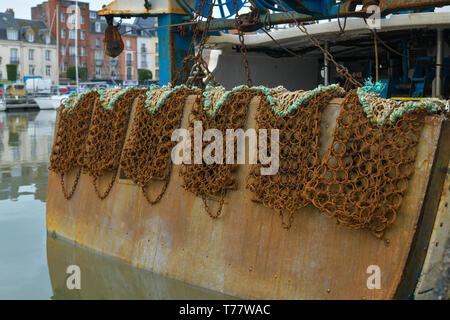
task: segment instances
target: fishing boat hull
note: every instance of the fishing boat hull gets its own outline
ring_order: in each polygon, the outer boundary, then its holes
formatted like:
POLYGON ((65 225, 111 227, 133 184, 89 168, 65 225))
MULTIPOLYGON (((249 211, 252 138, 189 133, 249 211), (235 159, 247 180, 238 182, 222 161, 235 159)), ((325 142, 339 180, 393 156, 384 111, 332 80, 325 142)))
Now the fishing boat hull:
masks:
MULTIPOLYGON (((76 193, 69 201, 64 198, 58 174, 50 171, 47 196, 47 229, 51 235, 68 239, 80 245, 119 259, 134 266, 150 270, 158 274, 236 297, 263 299, 388 299, 409 297, 415 289, 435 220, 449 160, 450 126, 443 117, 427 116, 418 145, 415 169, 396 221, 387 231, 382 241, 365 230, 351 230, 339 225, 311 205, 296 213, 291 230, 283 229, 278 214, 261 204, 252 201, 252 193, 245 189, 245 179, 250 169, 250 165, 241 165, 237 172, 238 189, 228 193, 222 215, 217 219, 212 219, 206 214, 202 200, 184 189, 179 173, 180 167, 175 165, 167 192, 159 203, 152 206, 146 200, 140 188, 130 180, 119 178, 106 200, 100 200, 95 194, 91 176, 82 173, 76 193), (380 288, 374 288, 369 285, 373 265, 381 271, 380 288)), ((334 99, 324 112, 321 124, 321 155, 329 145, 341 101, 334 99)), ((246 124, 255 128, 255 116, 258 98, 253 98, 246 124)), ((193 96, 187 100, 181 127, 186 128, 189 114, 194 100, 193 96)), ((149 189, 150 194, 157 194, 162 185, 152 185, 149 189)), ((107 186, 110 176, 105 176, 100 180, 100 189, 107 186)), ((76 168, 67 176, 67 184, 73 183, 76 168)), ((133 111, 128 128, 133 126, 133 111)))

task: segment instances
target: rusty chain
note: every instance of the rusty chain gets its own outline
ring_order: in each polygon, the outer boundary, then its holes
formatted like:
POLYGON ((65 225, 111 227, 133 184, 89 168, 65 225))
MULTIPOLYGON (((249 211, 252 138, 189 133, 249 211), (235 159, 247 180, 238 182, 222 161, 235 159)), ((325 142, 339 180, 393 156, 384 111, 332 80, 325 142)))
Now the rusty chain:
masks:
POLYGON ((238 12, 239 10, 238 5, 236 0, 233 0, 233 6, 236 13, 235 16, 236 26, 239 38, 240 44, 240 50, 243 58, 243 62, 246 75, 247 78, 246 81, 247 86, 252 87, 252 82, 251 78, 249 64, 248 66, 247 49, 244 40, 244 33, 242 29, 242 25, 243 23, 241 17, 238 12))

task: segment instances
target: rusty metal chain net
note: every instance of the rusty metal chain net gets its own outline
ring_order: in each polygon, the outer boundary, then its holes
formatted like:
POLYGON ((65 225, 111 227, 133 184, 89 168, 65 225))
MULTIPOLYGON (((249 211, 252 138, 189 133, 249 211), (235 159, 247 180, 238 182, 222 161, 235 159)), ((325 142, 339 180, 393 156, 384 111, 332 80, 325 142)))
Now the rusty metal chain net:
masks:
POLYGON ((67 190, 65 186, 64 177, 72 168, 83 165, 85 144, 88 134, 91 118, 93 108, 99 95, 96 91, 91 91, 81 96, 75 95, 70 96, 58 109, 58 129, 56 133, 55 141, 50 158, 50 164, 49 169, 59 174, 62 190, 65 198, 70 199, 73 195, 76 189, 81 173, 81 167, 78 171, 72 187, 67 190))
POLYGON ((110 192, 114 184, 118 169, 122 149, 127 131, 130 114, 132 107, 134 101, 138 95, 143 95, 145 90, 132 88, 115 97, 105 108, 100 98, 96 102, 93 113, 86 146, 86 151, 83 163, 83 171, 93 177, 93 183, 95 191, 99 198, 104 199, 110 192), (98 183, 98 179, 108 171, 113 174, 110 182, 105 191, 99 190, 98 183))
POLYGON ((379 125, 370 120, 364 112, 356 92, 348 94, 341 106, 331 143, 326 155, 320 165, 314 168, 311 179, 307 182, 304 191, 304 196, 323 212, 336 218, 339 224, 355 229, 368 229, 378 237, 382 236, 385 229, 395 221, 399 209, 402 203, 403 196, 408 186, 408 179, 414 173, 415 150, 424 122, 426 110, 418 110, 409 112, 393 123, 386 123, 379 125))
MULTIPOLYGON (((236 190, 237 186, 234 174, 238 167, 238 164, 206 164, 202 159, 202 164, 182 164, 180 174, 184 182, 183 187, 187 190, 202 198, 205 206, 206 211, 210 217, 215 218, 219 217, 222 211, 224 200, 227 190, 236 190), (206 200, 218 199, 219 206, 216 212, 212 212, 206 200)), ((194 141, 194 121, 201 121, 203 132, 209 129, 216 129, 221 131, 222 135, 226 137, 226 129, 237 129, 243 127, 246 119, 250 102, 257 93, 255 90, 246 88, 231 93, 227 99, 223 101, 219 109, 218 108, 212 116, 210 110, 204 108, 205 102, 204 96, 198 94, 189 118, 188 129, 191 135, 191 140, 194 141)), ((203 141, 201 151, 210 143, 203 141)), ((194 159, 195 147, 191 151, 191 159, 194 159)), ((237 152, 237 148, 235 148, 235 153, 237 152)))
MULTIPOLYGON (((174 143, 171 139, 172 133, 180 127, 186 98, 195 91, 186 87, 171 91, 170 97, 158 108, 150 111, 146 103, 145 95, 139 95, 137 103, 132 128, 123 149, 121 161, 121 166, 126 177, 131 178, 142 190, 145 197, 150 204, 154 204, 159 202, 167 189, 171 174, 172 164, 170 157, 174 143), (147 187, 153 180, 163 180, 164 184, 160 193, 153 201, 147 193, 147 187)), ((152 89, 146 94, 151 95, 152 89)))
MULTIPOLYGON (((270 130, 279 129, 279 171, 274 175, 261 175, 262 163, 252 165, 251 170, 246 180, 246 187, 255 194, 253 201, 259 202, 279 213, 284 228, 289 229, 293 220, 294 212, 306 206, 309 202, 302 194, 305 184, 312 179, 312 171, 321 162, 318 155, 319 147, 320 123, 323 110, 333 98, 342 96, 343 92, 339 90, 321 91, 312 95, 307 103, 294 109, 286 114, 277 114, 272 109, 267 99, 263 96, 257 110, 256 121, 257 128, 270 130), (283 221, 283 211, 288 212, 288 222, 283 221)), ((268 136, 268 150, 272 144, 270 136, 268 136)), ((283 96, 289 97, 294 93, 288 93, 283 96)), ((292 105, 292 97, 287 105, 292 105)), ((301 91, 298 95, 306 94, 301 91)))

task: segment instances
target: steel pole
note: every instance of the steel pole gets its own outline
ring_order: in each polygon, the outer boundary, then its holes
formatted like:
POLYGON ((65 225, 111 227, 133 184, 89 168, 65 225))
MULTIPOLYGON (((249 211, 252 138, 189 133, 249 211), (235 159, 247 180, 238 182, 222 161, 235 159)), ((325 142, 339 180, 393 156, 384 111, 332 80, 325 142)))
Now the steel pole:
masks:
MULTIPOLYGON (((330 81, 329 79, 330 75, 329 63, 328 58, 327 60, 324 54, 324 85, 328 86, 330 81)), ((325 41, 325 43, 324 47, 327 52, 329 51, 329 41, 325 41)))
POLYGON ((77 95, 79 92, 79 83, 78 64, 78 27, 79 13, 78 0, 76 0, 75 3, 76 8, 75 19, 75 57, 76 77, 76 89, 77 95))

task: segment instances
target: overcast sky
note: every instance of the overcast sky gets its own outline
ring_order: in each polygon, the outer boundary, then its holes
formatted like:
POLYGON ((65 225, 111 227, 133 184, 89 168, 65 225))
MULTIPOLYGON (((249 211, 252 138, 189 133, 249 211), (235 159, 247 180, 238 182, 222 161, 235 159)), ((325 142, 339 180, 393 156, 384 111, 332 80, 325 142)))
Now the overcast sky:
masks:
MULTIPOLYGON (((16 18, 31 19, 31 7, 35 6, 41 3, 46 1, 44 0, 14 0, 10 1, 6 0, 0 0, 0 12, 5 12, 7 8, 11 8, 14 10, 16 18)), ((83 0, 82 2, 88 2, 90 5, 90 10, 95 10, 97 11, 101 9, 103 4, 109 4, 113 0, 83 0)))

